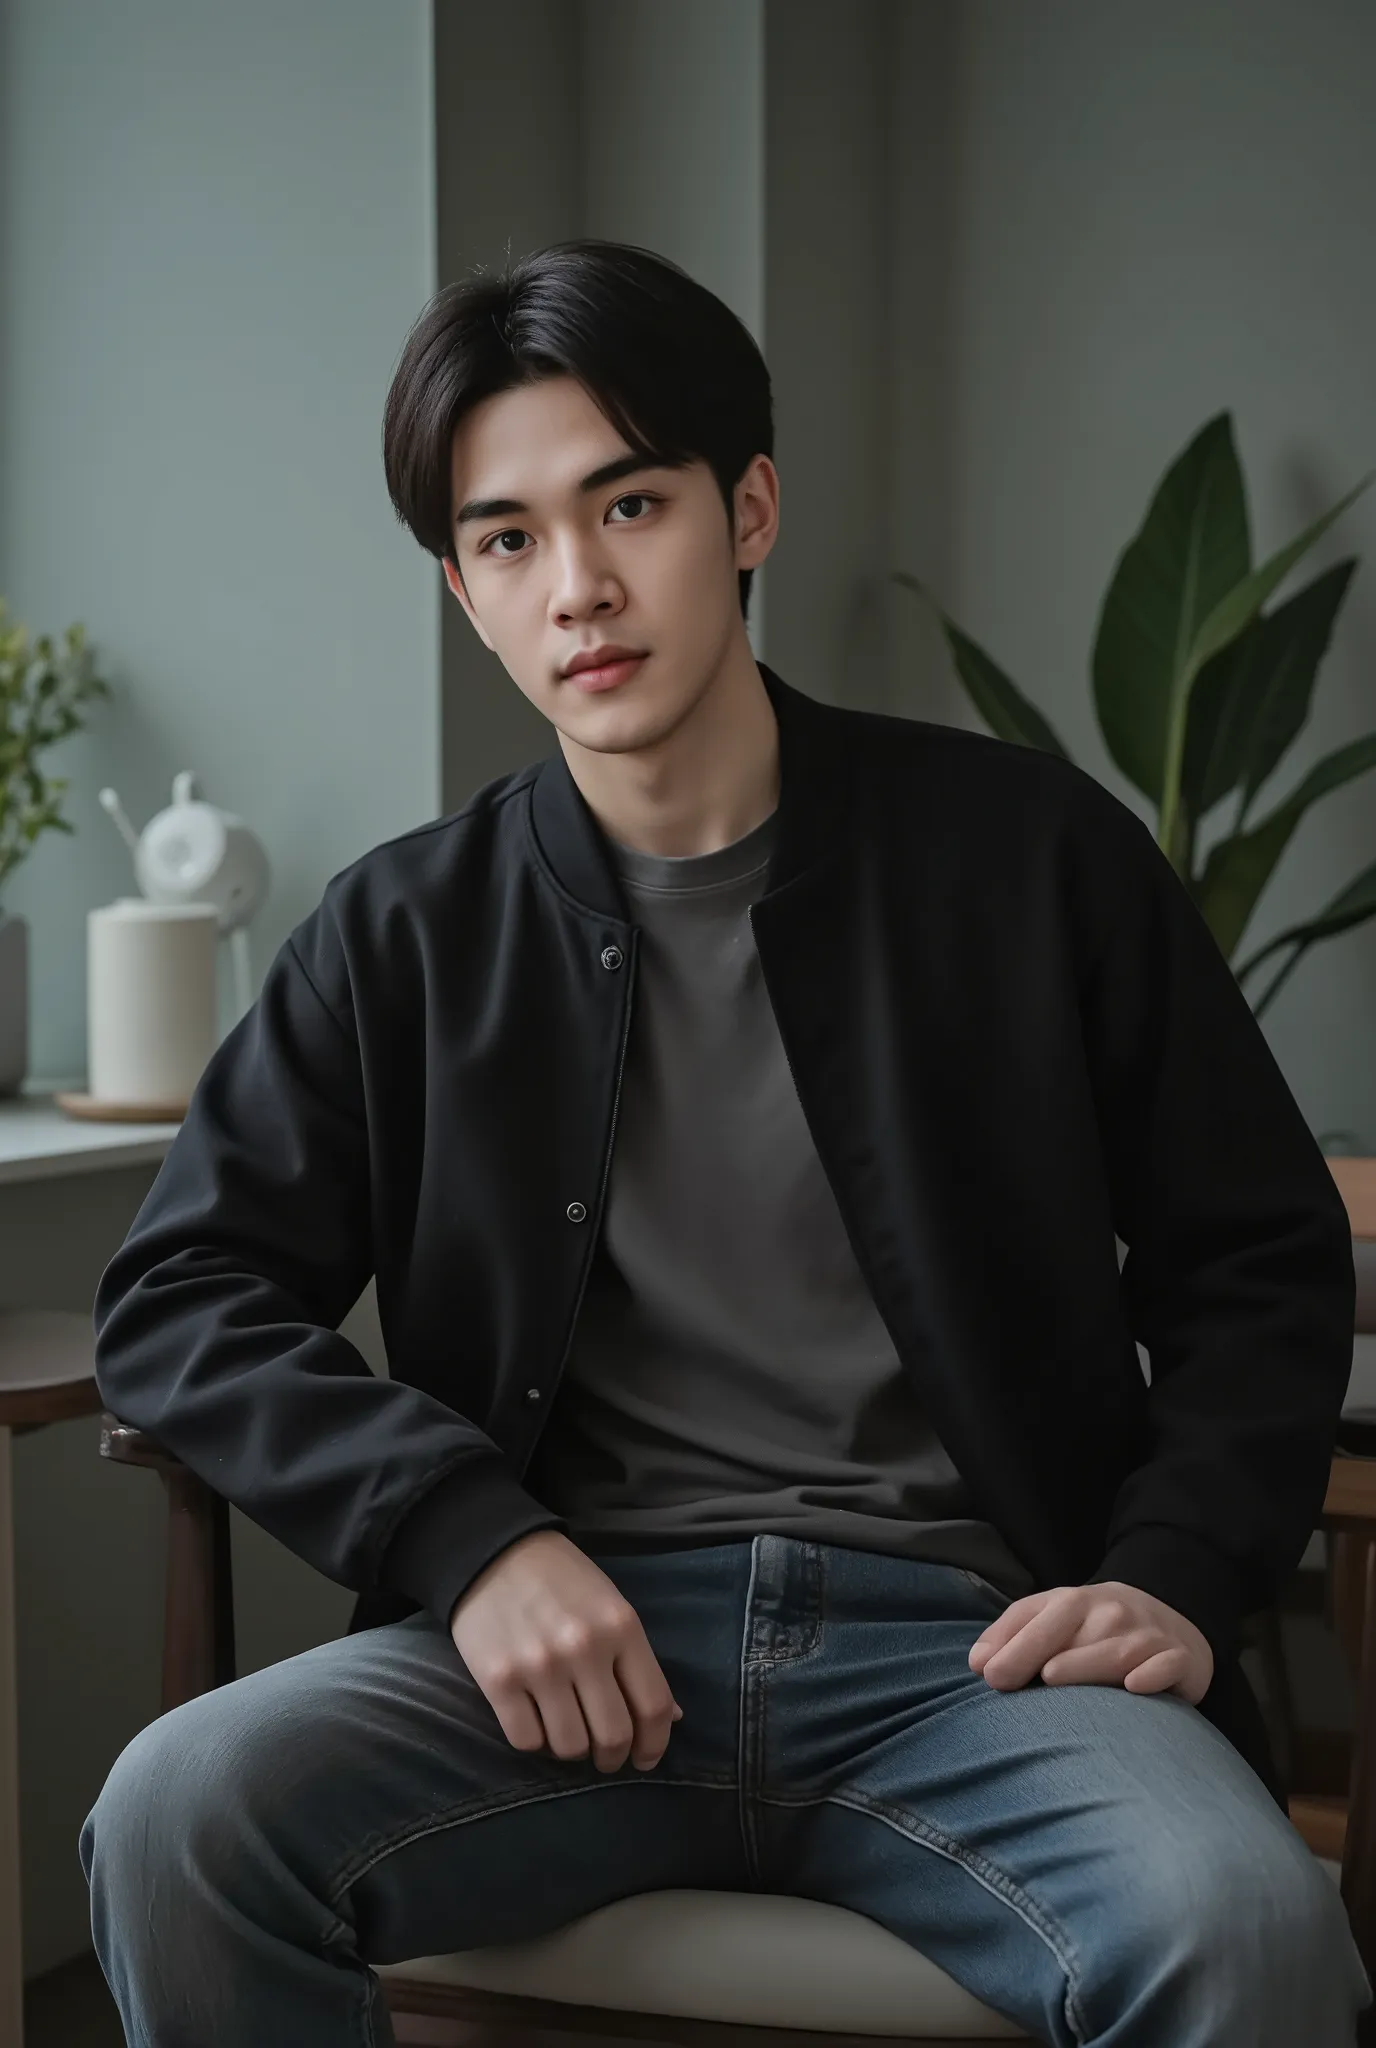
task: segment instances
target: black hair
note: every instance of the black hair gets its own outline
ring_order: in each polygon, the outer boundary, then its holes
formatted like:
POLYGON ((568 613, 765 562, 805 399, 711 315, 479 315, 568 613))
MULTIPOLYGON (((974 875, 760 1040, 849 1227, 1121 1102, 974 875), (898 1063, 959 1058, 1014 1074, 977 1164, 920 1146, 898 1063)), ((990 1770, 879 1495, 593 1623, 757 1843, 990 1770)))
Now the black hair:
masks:
MULTIPOLYGON (((735 486, 756 453, 773 454, 772 396, 768 371, 752 335, 725 303, 667 258, 637 246, 594 238, 559 242, 521 258, 500 275, 479 271, 438 291, 414 323, 401 352, 384 409, 382 448, 388 491, 398 517, 427 551, 457 568, 451 489, 452 437, 462 417, 483 399, 508 389, 565 373, 580 382, 636 453, 674 468, 702 458, 714 475, 730 520, 735 486)), ((741 611, 746 615, 753 570, 738 571, 741 611)))

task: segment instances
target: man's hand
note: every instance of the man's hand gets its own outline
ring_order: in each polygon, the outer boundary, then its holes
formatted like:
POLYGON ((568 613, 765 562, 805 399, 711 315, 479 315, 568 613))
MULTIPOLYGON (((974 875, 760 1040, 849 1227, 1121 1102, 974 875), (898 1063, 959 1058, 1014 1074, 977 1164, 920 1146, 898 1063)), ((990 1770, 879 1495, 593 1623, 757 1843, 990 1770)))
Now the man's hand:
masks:
POLYGON ((592 1757, 601 1773, 618 1771, 633 1752, 636 1769, 647 1770, 659 1762, 681 1711, 636 1612, 614 1583, 565 1533, 544 1527, 516 1540, 486 1566, 454 1605, 449 1618, 451 1639, 513 1747, 527 1752, 547 1748, 562 1760, 592 1757))
POLYGON ((971 1648, 968 1664, 998 1690, 1018 1689, 1039 1674, 1047 1684, 1107 1684, 1136 1693, 1173 1692, 1196 1705, 1212 1683, 1214 1659, 1210 1645, 1197 1626, 1160 1599, 1130 1584, 1111 1581, 1092 1585, 1059 1587, 1036 1592, 1012 1603, 983 1633, 971 1648))

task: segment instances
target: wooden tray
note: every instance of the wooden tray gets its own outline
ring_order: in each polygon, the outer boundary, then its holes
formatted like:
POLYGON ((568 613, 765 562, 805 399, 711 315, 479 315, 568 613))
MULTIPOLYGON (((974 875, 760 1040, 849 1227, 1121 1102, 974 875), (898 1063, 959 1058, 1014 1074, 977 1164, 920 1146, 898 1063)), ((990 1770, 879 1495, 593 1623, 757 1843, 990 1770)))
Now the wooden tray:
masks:
POLYGON ((59 1108, 69 1116, 83 1120, 149 1123, 182 1122, 188 1106, 185 1102, 171 1103, 167 1102, 117 1103, 102 1102, 85 1092, 58 1092, 54 1098, 59 1108))

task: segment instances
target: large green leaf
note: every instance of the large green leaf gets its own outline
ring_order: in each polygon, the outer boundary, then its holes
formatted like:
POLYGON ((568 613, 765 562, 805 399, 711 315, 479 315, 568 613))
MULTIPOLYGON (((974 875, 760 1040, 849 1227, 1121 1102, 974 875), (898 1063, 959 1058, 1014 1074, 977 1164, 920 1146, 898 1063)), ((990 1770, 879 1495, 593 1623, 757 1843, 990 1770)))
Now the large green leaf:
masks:
POLYGON ((1201 669, 1191 695, 1181 779, 1182 800, 1196 821, 1240 783, 1243 790, 1239 826, 1256 794, 1308 719, 1314 682, 1355 565, 1353 557, 1322 573, 1273 612, 1258 616, 1236 639, 1220 650, 1201 669))
POLYGON ((1140 529, 1120 556, 1101 608, 1092 655, 1092 680, 1097 715, 1111 758, 1133 784, 1156 803, 1161 804, 1171 712, 1179 679, 1203 624, 1250 570, 1251 558, 1246 497, 1228 412, 1209 420, 1170 467, 1155 492, 1140 529))
POLYGON ((1249 573, 1221 598, 1199 627, 1186 658, 1177 695, 1185 696, 1203 664, 1235 637, 1257 616, 1265 602, 1297 561, 1376 478, 1374 471, 1264 564, 1249 573))
POLYGON ((1167 741, 1158 836, 1163 847, 1174 842, 1176 808, 1180 801, 1180 773, 1192 687, 1201 668, 1255 619, 1263 604, 1298 559, 1373 480, 1370 474, 1339 502, 1231 590, 1213 610, 1198 631, 1174 690, 1167 741))
POLYGON ((1264 960, 1284 946, 1291 945, 1295 949, 1254 1008, 1254 1015, 1260 1017, 1310 946, 1318 941, 1376 917, 1376 861, 1339 892, 1318 916, 1283 930, 1234 971, 1239 984, 1264 960))
POLYGON ((1252 914, 1257 901, 1298 823, 1311 804, 1337 787, 1376 767, 1376 732, 1337 749, 1314 766, 1287 799, 1263 821, 1249 831, 1228 836, 1212 849, 1193 894, 1226 957, 1230 958, 1252 914))
POLYGON ((894 580, 923 598, 936 611, 959 674, 975 706, 996 737, 1045 750, 1070 760, 1069 754, 1046 719, 997 664, 944 613, 917 579, 903 572, 894 572, 894 580))

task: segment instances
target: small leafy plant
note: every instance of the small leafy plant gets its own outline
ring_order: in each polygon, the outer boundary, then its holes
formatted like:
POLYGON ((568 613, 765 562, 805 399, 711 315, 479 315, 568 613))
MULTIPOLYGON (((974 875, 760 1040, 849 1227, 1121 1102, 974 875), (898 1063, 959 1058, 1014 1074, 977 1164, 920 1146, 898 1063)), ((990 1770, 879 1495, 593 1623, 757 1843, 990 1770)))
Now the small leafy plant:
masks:
MULTIPOLYGON (((1188 887, 1230 964, 1264 889, 1302 816, 1315 801, 1376 765, 1376 731, 1349 743, 1323 758, 1263 818, 1249 822, 1258 794, 1309 717, 1315 680, 1357 561, 1351 557, 1322 572, 1283 603, 1263 609, 1292 567, 1372 481, 1370 476, 1276 554, 1254 567, 1247 499, 1229 412, 1209 420, 1168 469, 1139 529, 1120 556, 1102 604, 1090 663, 1095 710, 1108 752, 1120 771, 1157 807, 1157 840, 1188 887), (1201 866, 1196 851, 1200 822, 1234 791, 1238 802, 1230 833, 1217 839, 1201 866)), ((1049 723, 1004 671, 937 606, 960 680, 995 735, 1071 758, 1049 723)), ((1376 915, 1376 859, 1314 916, 1282 931, 1233 969, 1240 985, 1271 955, 1289 953, 1253 1008, 1259 1018, 1310 946, 1376 915)), ((933 603, 917 578, 895 571, 895 581, 933 603)))
POLYGON ((51 636, 39 636, 30 648, 28 629, 19 623, 6 624, 7 602, 0 596, 0 898, 7 877, 28 854, 41 830, 52 828, 71 834, 75 828, 59 814, 69 778, 46 778, 37 768, 36 755, 79 729, 84 722, 80 707, 93 698, 111 695, 108 683, 95 673, 93 656, 81 623, 66 628, 62 651, 55 653, 51 636))

